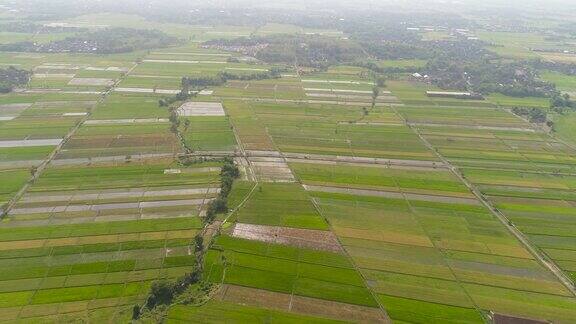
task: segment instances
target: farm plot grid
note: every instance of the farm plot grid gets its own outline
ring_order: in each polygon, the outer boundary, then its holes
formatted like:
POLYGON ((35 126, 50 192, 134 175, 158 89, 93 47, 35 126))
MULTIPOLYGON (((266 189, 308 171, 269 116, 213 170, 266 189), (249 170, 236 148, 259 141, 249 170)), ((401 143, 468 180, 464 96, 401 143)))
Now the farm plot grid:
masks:
POLYGON ((302 84, 298 78, 292 77, 283 77, 283 78, 271 80, 243 81, 233 81, 227 82, 225 86, 221 87, 215 88, 214 92, 214 96, 225 98, 258 99, 289 100, 302 100, 306 99, 305 93, 302 87, 302 84))
POLYGON ((219 165, 214 163, 201 164, 173 171, 175 166, 165 162, 151 161, 145 164, 97 165, 86 167, 52 167, 45 172, 11 211, 0 232, 0 254, 2 258, 0 290, 0 311, 5 319, 20 320, 41 318, 64 321, 68 313, 75 313, 74 316, 87 318, 106 311, 119 322, 130 315, 120 310, 139 301, 146 295, 150 282, 159 278, 174 278, 187 272, 195 260, 190 247, 190 240, 201 227, 200 212, 217 193, 219 165))
POLYGON ((90 117, 89 122, 79 127, 52 162, 29 186, 22 197, 10 208, 0 227, 0 313, 3 320, 14 322, 45 322, 96 321, 100 320, 124 322, 130 318, 129 308, 145 299, 152 281, 164 278, 176 278, 188 272, 195 262, 190 241, 203 226, 199 216, 219 191, 219 163, 205 163, 187 167, 176 164, 172 158, 154 159, 153 154, 177 152, 180 148, 173 134, 169 133, 168 112, 159 108, 156 97, 112 95, 98 105, 100 91, 110 86, 134 64, 121 56, 111 55, 103 62, 90 55, 75 55, 45 54, 27 62, 35 70, 28 90, 0 96, 0 183, 0 203, 2 207, 30 180, 35 171, 34 167, 42 162, 82 119, 90 117), (137 162, 130 159, 131 154, 148 157, 137 162), (122 160, 105 160, 121 154, 122 160), (54 63, 62 60, 73 63, 54 63))
MULTIPOLYGON (((368 114, 373 121, 350 121, 347 117, 358 113, 340 106, 243 102, 227 100, 225 105, 242 141, 258 153, 276 146, 283 154, 300 153, 300 157, 290 161, 289 166, 297 178, 314 198, 316 204, 355 265, 359 267, 368 287, 393 320, 411 322, 454 321, 484 322, 490 312, 544 320, 567 321, 573 316, 574 298, 558 279, 539 263, 475 197, 463 183, 440 164, 410 127, 424 128, 444 134, 451 132, 470 133, 475 131, 510 135, 508 145, 516 150, 523 137, 540 135, 518 118, 489 104, 475 110, 470 102, 433 103, 439 115, 424 113, 425 107, 398 106, 385 112, 383 121, 378 114, 368 114), (363 167, 353 161, 345 162, 337 155, 330 160, 326 151, 314 152, 295 150, 284 145, 285 139, 277 134, 293 121, 298 126, 284 132, 292 137, 306 126, 315 131, 330 123, 345 127, 330 130, 332 139, 342 129, 367 127, 401 129, 421 151, 430 154, 430 165, 403 166, 391 165, 363 167), (416 115, 422 109, 422 117, 434 120, 411 121, 408 114, 416 115), (252 138, 267 136, 271 141, 258 143, 252 138), (323 156, 327 160, 313 160, 317 156, 323 156)), ((256 193, 239 212, 237 219, 242 225, 246 223, 272 227, 302 227, 262 212, 246 217, 246 213, 262 200, 260 193, 256 193)), ((407 156, 370 154, 366 157, 398 158, 407 156)), ((267 235, 260 238, 244 233, 242 237, 265 242, 267 235)), ((391 144, 379 142, 379 147, 389 148, 391 144)), ((317 139, 317 134, 307 133, 307 138, 317 139)), ((276 201, 287 201, 287 198, 276 197, 276 201)), ((423 162, 427 160, 420 158, 414 162, 423 162)), ((315 149, 323 147, 316 144, 315 149)))
POLYGON ((119 94, 112 94, 96 108, 91 116, 73 135, 56 157, 57 160, 94 159, 100 159, 108 157, 123 157, 129 160, 133 157, 162 155, 169 156, 177 153, 182 150, 179 140, 174 133, 170 132, 169 114, 166 109, 159 108, 157 99, 144 95, 130 96, 119 94))
MULTIPOLYGON (((568 275, 576 279, 575 226, 575 151, 505 110, 515 105, 543 106, 541 99, 488 96, 484 101, 426 97, 425 91, 439 89, 414 82, 390 80, 380 87, 365 67, 337 66, 299 76, 299 68, 287 67, 279 78, 259 80, 232 80, 221 86, 206 88, 176 110, 178 125, 159 100, 180 93, 182 77, 215 77, 224 72, 241 79, 270 72, 278 66, 260 63, 244 64, 242 56, 199 48, 197 44, 100 58, 96 55, 43 54, 20 57, 12 53, 0 54, 0 62, 13 62, 34 69, 29 88, 0 98, 0 206, 9 201, 31 178, 35 166, 44 161, 72 128, 76 130, 8 212, 0 227, 0 318, 14 322, 130 321, 132 307, 143 302, 154 280, 178 278, 197 264, 192 239, 202 230, 208 204, 219 196, 221 162, 206 162, 215 155, 233 155, 245 174, 234 182, 228 203, 229 213, 217 215, 215 239, 206 245, 203 279, 219 287, 209 302, 201 306, 177 305, 169 308, 166 322, 288 322, 339 323, 343 322, 474 323, 487 322, 492 313, 562 323, 576 319, 576 300, 569 290, 526 249, 451 170, 451 163, 501 212, 568 275), (178 160, 184 151, 200 157, 195 161, 178 160)), ((209 27, 195 34, 205 38, 230 37, 253 32, 269 33, 284 26, 267 25, 259 30, 209 27)))
MULTIPOLYGON (((78 64, 70 63, 54 63, 46 62, 34 67, 32 77, 29 84, 28 92, 40 92, 44 91, 58 93, 99 93, 114 85, 117 80, 122 76, 122 73, 128 72, 131 66, 132 62, 114 62, 117 66, 93 66, 93 65, 105 64, 110 62, 95 62, 89 63, 79 60, 78 64)), ((58 55, 50 55, 43 58, 47 60, 58 57, 58 55)))
MULTIPOLYGON (((573 235, 574 231, 573 212, 574 197, 570 192, 574 190, 575 164, 576 152, 570 147, 540 131, 527 132, 519 129, 509 130, 495 129, 471 130, 460 127, 450 128, 418 126, 419 131, 441 154, 460 167, 464 176, 474 183, 492 204, 509 219, 510 223, 520 230, 547 257, 555 262, 574 283, 575 277, 573 235)), ((468 111, 460 110, 458 118, 468 118, 468 111)), ((519 127, 530 128, 524 121, 519 127)))
POLYGON ((375 293, 393 320, 412 322, 425 322, 436 320, 449 322, 465 320, 471 322, 483 322, 483 313, 489 311, 524 317, 568 321, 573 315, 574 300, 569 291, 541 266, 530 255, 499 223, 487 210, 480 206, 401 199, 359 196, 351 194, 312 192, 324 216, 328 218, 333 230, 367 279, 370 287, 375 293), (526 295, 534 304, 526 307, 526 295))
MULTIPOLYGON (((574 153, 571 148, 535 129, 531 125, 504 109, 494 109, 468 102, 465 104, 455 104, 448 108, 428 104, 417 106, 413 104, 395 108, 417 132, 440 154, 459 168, 466 179, 479 188, 483 195, 519 229, 528 237, 532 245, 536 246, 570 276, 573 276, 571 258, 570 211, 570 194, 562 195, 572 189, 571 178, 574 168, 574 153)), ((544 312, 539 318, 544 319, 552 319, 551 315, 544 312)), ((537 318, 536 312, 524 316, 537 318)), ((573 298, 565 299, 569 304, 573 302, 573 298)), ((403 87, 398 92, 407 91, 407 87, 403 87)), ((470 295, 475 300, 475 292, 470 295)))
POLYGON ((259 150, 276 150, 299 153, 369 157, 421 160, 436 160, 433 156, 407 127, 400 124, 400 120, 388 109, 381 107, 376 108, 366 116, 361 108, 333 105, 252 103, 235 101, 226 101, 225 106, 240 137, 246 144, 246 149, 259 150), (267 139, 268 133, 274 144, 267 139))
POLYGON ((170 123, 166 122, 159 122, 155 121, 148 123, 120 123, 112 125, 92 124, 83 125, 79 130, 65 145, 58 155, 57 159, 65 160, 70 159, 107 157, 115 156, 124 157, 129 161, 132 156, 147 155, 153 155, 164 154, 169 156, 181 150, 179 143, 175 135, 169 132, 170 123))
POLYGON ((207 255, 205 267, 209 270, 210 280, 226 283, 226 288, 221 298, 226 301, 251 305, 271 309, 283 310, 292 313, 336 319, 358 320, 364 316, 381 322, 385 319, 379 312, 377 305, 361 277, 354 269, 351 263, 342 254, 266 243, 221 236, 207 255), (347 312, 341 318, 339 307, 347 308, 347 312), (287 309, 291 299, 294 303, 292 309, 287 309), (270 298, 261 299, 262 295, 270 298))

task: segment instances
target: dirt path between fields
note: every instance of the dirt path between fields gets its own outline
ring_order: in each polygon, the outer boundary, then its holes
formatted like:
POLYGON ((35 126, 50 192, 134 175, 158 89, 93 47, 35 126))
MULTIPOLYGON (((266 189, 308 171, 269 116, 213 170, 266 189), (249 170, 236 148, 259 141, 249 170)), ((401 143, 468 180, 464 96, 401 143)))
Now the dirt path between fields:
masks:
POLYGON ((310 191, 330 193, 338 193, 352 195, 378 197, 397 199, 402 199, 423 201, 432 202, 455 204, 476 205, 480 205, 480 202, 474 198, 465 198, 429 195, 409 193, 398 191, 398 192, 374 190, 360 189, 310 185, 303 185, 306 190, 310 191))

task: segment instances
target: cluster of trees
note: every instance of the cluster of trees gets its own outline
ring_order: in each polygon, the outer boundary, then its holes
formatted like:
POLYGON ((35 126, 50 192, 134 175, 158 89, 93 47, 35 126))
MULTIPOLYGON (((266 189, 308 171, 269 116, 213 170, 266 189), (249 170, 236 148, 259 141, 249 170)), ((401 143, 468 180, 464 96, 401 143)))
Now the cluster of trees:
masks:
POLYGON ((228 81, 235 80, 249 81, 250 80, 259 80, 281 78, 281 73, 286 71, 286 69, 278 67, 272 67, 271 70, 244 74, 236 74, 225 71, 219 72, 216 76, 210 77, 211 76, 199 77, 184 77, 182 80, 182 87, 189 89, 192 91, 198 91, 211 86, 219 86, 224 84, 228 81))
POLYGON ((0 69, 0 93, 7 93, 12 91, 16 87, 26 85, 29 81, 31 76, 31 72, 13 67, 9 67, 4 69, 0 69))
POLYGON ((569 94, 561 94, 557 93, 552 96, 551 101, 551 109, 556 112, 560 113, 564 113, 567 110, 576 110, 576 101, 574 101, 570 98, 569 94))
POLYGON ((354 66, 365 68, 375 73, 380 74, 392 74, 407 73, 411 73, 420 72, 423 68, 414 66, 392 67, 381 67, 376 63, 372 61, 355 61, 348 64, 354 66))
POLYGON ((225 212, 228 210, 227 202, 228 196, 231 191, 234 180, 240 176, 240 172, 238 168, 235 164, 232 158, 226 157, 223 164, 220 175, 221 179, 221 189, 218 197, 209 204, 208 207, 205 219, 205 222, 212 223, 215 219, 217 214, 225 212))
MULTIPOLYGON (((145 307, 150 310, 160 305, 167 305, 171 303, 177 295, 182 293, 191 285, 200 281, 202 277, 202 273, 197 266, 194 270, 184 275, 173 282, 166 280, 157 281, 152 284, 150 292, 146 300, 145 307)), ((133 312, 133 316, 136 320, 142 311, 138 305, 136 312, 136 307, 133 312)))
POLYGON ((282 72, 286 71, 284 68, 273 67, 269 71, 265 71, 246 74, 235 74, 228 72, 221 72, 212 77, 208 76, 198 77, 183 77, 181 81, 181 91, 177 94, 173 96, 162 98, 159 101, 159 107, 165 107, 169 106, 175 102, 187 100, 198 92, 212 86, 220 86, 231 80, 243 80, 241 81, 271 79, 280 78, 282 72))
POLYGON ((528 119, 531 123, 540 124, 548 123, 547 114, 546 112, 541 109, 532 107, 531 108, 521 107, 516 107, 512 109, 513 113, 519 116, 522 116, 528 119))
POLYGON ((417 46, 413 44, 408 44, 399 42, 391 41, 383 41, 378 43, 368 42, 363 42, 365 49, 373 56, 379 59, 426 59, 430 57, 430 53, 426 51, 424 47, 417 46))
POLYGON ((239 80, 243 81, 256 80, 275 79, 281 77, 281 73, 287 71, 287 69, 283 68, 276 67, 272 67, 270 70, 246 74, 236 74, 224 71, 218 74, 218 78, 223 80, 225 84, 225 82, 229 80, 239 80))
MULTIPOLYGON (((555 92, 555 86, 551 83, 540 80, 536 71, 543 66, 553 64, 546 62, 519 62, 511 63, 503 60, 496 54, 486 49, 487 44, 481 41, 464 37, 456 37, 456 39, 428 41, 423 40, 420 33, 408 30, 406 24, 393 18, 380 23, 377 18, 371 19, 367 17, 361 21, 355 20, 343 24, 342 28, 372 56, 378 59, 427 59, 429 63, 423 68, 414 67, 385 69, 364 60, 360 60, 353 65, 365 67, 378 73, 410 73, 419 72, 430 77, 430 81, 441 88, 464 90, 483 94, 498 93, 518 97, 534 96, 543 97, 551 97, 555 92)), ((444 17, 441 19, 449 19, 445 22, 431 21, 427 24, 423 22, 428 18, 416 17, 405 21, 422 21, 423 25, 466 26, 466 21, 444 17)), ((556 67, 556 71, 560 68, 564 71, 576 70, 575 66, 562 65, 556 67)))
POLYGON ((369 53, 371 57, 382 60, 389 59, 428 59, 433 57, 429 42, 422 41, 422 37, 420 33, 408 30, 407 27, 412 26, 424 25, 431 26, 437 25, 446 26, 452 24, 459 26, 466 26, 464 21, 453 22, 447 17, 441 17, 441 15, 437 18, 424 15, 408 15, 384 13, 365 14, 354 16, 349 20, 342 21, 339 25, 339 29, 350 35, 351 39, 357 42, 369 53), (406 22, 412 22, 410 25, 406 22))
POLYGON ((430 81, 442 88, 465 90, 483 94, 496 93, 517 97, 525 97, 529 96, 540 97, 550 97, 556 90, 553 84, 539 79, 537 70, 533 68, 526 62, 508 62, 499 60, 489 53, 484 55, 475 55, 466 50, 459 52, 462 56, 452 50, 437 55, 427 63, 422 72, 430 76, 430 81))
MULTIPOLYGON (((175 95, 167 97, 161 98, 158 103, 160 107, 167 107, 178 101, 184 101, 190 99, 193 95, 194 97, 195 93, 190 91, 183 88, 180 92, 175 95)), ((177 120, 172 121, 173 125, 176 124, 176 126, 172 126, 173 130, 174 133, 178 126, 177 119, 177 115, 175 110, 173 110, 170 119, 175 119, 177 120)))
POLYGON ((301 66, 305 66, 322 69, 331 65, 351 62, 362 58, 366 59, 367 55, 358 43, 347 40, 316 35, 291 35, 284 34, 261 37, 240 38, 229 40, 216 40, 205 43, 206 45, 217 46, 253 47, 261 45, 255 55, 256 58, 268 63, 277 64, 297 64, 301 66))
POLYGON ((110 28, 96 31, 83 33, 63 39, 41 44, 28 41, 0 45, 0 51, 25 52, 58 52, 89 53, 108 54, 129 52, 137 50, 141 50, 164 47, 177 44, 179 40, 160 31, 156 30, 143 30, 127 28, 110 28))
POLYGON ((396 40, 381 39, 377 41, 369 38, 363 38, 358 40, 360 43, 370 55, 380 60, 393 59, 427 59, 431 57, 430 52, 421 44, 410 37, 406 39, 396 40))
POLYGON ((570 63, 561 62, 553 61, 545 61, 540 59, 536 59, 529 62, 530 65, 536 69, 543 70, 547 70, 559 72, 563 74, 575 76, 576 74, 576 64, 570 63))

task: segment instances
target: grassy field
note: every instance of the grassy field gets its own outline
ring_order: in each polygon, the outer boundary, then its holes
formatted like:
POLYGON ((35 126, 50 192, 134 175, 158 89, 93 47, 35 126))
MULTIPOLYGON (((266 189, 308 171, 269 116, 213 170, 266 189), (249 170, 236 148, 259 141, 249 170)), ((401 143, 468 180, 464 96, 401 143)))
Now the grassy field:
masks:
MULTIPOLYGON (((517 119, 508 129, 466 129, 464 123, 450 127, 439 127, 419 126, 419 130, 427 141, 452 162, 462 168, 463 175, 473 184, 478 186, 487 199, 493 204, 545 255, 556 262, 559 267, 565 271, 567 276, 574 278, 572 237, 569 233, 573 230, 571 205, 575 198, 570 193, 575 185, 572 173, 575 167, 574 152, 572 148, 541 132, 523 130, 528 124, 517 119)), ((458 110, 454 111, 455 118, 470 118, 477 121, 471 110, 458 110)), ((442 113, 432 110, 427 118, 445 118, 442 113)), ((502 128, 504 118, 497 118, 498 122, 484 123, 502 128)), ((409 118, 414 113, 410 110, 399 110, 409 118)), ((559 123, 561 131, 563 123, 559 123)), ((478 291, 475 285, 473 291, 478 291)))
POLYGON ((492 44, 489 49, 503 56, 520 59, 534 58, 539 56, 530 49, 539 47, 550 45, 546 40, 544 35, 540 35, 536 33, 526 33, 504 32, 479 32, 478 35, 479 38, 492 44))
POLYGON ((352 264, 344 256, 332 253, 288 247, 279 245, 271 245, 232 238, 223 236, 218 239, 206 257, 209 280, 235 285, 264 289, 272 291, 371 307, 377 307, 376 303, 359 274, 354 270, 352 264))
POLYGON ((361 169, 355 166, 333 166, 317 165, 301 163, 295 163, 290 166, 299 176, 302 181, 307 184, 352 188, 382 190, 419 193, 431 193, 435 195, 459 195, 465 196, 469 193, 465 187, 447 171, 429 171, 407 170, 376 168, 365 168, 361 169))
POLYGON ((541 78, 545 80, 554 83, 559 90, 568 92, 572 92, 576 91, 576 77, 564 74, 557 72, 550 71, 546 71, 541 74, 541 78))
POLYGON ((227 117, 185 117, 183 122, 181 123, 182 133, 183 134, 187 145, 194 150, 207 151, 233 151, 235 147, 236 141, 227 117), (186 126, 187 124, 186 120, 188 120, 189 126, 186 126))
POLYGON ((568 113, 570 114, 560 116, 556 119, 555 130, 559 136, 563 139, 568 141, 573 144, 576 144, 576 129, 573 127, 576 122, 576 113, 568 113))
POLYGON ((361 107, 350 107, 334 105, 270 104, 251 104, 260 123, 264 124, 274 142, 281 151, 316 154, 357 156, 424 160, 434 160, 432 154, 424 148, 415 135, 408 130, 405 126, 397 124, 398 120, 391 111, 385 108, 378 108, 364 116, 361 107))
POLYGON ((345 323, 344 321, 340 321, 333 319, 326 319, 272 310, 264 308, 251 307, 232 303, 212 302, 202 307, 196 308, 181 306, 172 308, 168 316, 167 323, 187 323, 191 321, 206 323, 239 322, 262 322, 267 321, 288 323, 345 323))
POLYGON ((327 225, 323 218, 319 215, 312 204, 303 188, 297 184, 268 183, 259 185, 253 196, 243 208, 239 210, 237 217, 238 221, 246 223, 293 227, 297 228, 318 229, 324 230, 328 229, 327 225))
POLYGON ((31 176, 29 170, 15 169, 9 169, 5 170, 0 170, 0 177, 2 184, 0 195, 0 206, 9 201, 16 192, 28 181, 31 176))
POLYGON ((547 108, 550 106, 550 102, 548 98, 528 97, 520 97, 522 98, 515 97, 511 97, 500 94, 491 94, 488 98, 488 100, 500 106, 519 107, 538 107, 547 108))
POLYGON ((329 221, 350 255, 369 281, 373 283, 371 287, 380 298, 393 319, 403 321, 430 321, 436 319, 438 312, 444 315, 443 321, 451 322, 464 318, 477 322, 482 322, 478 309, 491 310, 506 313, 514 313, 545 318, 555 317, 564 321, 570 318, 572 300, 566 290, 531 257, 499 224, 487 211, 480 207, 355 196, 336 194, 314 193, 320 204, 322 213, 329 221), (545 306, 528 309, 520 307, 516 296, 510 295, 519 289, 534 293, 534 297, 539 299, 538 305, 558 298, 557 313, 549 312, 545 306), (410 312, 405 308, 410 304, 417 308, 410 312), (498 302, 491 301, 488 296, 497 296, 498 302), (360 220, 353 215, 363 215, 360 220), (493 289, 493 295, 486 292, 493 289))

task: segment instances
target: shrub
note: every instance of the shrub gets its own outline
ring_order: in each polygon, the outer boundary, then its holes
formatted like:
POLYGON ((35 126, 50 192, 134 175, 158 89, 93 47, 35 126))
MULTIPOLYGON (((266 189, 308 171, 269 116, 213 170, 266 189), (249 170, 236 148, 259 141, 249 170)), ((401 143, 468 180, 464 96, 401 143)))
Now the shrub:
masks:
POLYGON ((150 293, 147 300, 146 307, 150 309, 154 308, 155 306, 165 304, 169 304, 172 300, 174 296, 174 288, 171 283, 165 280, 160 280, 162 281, 157 281, 152 284, 150 293))

